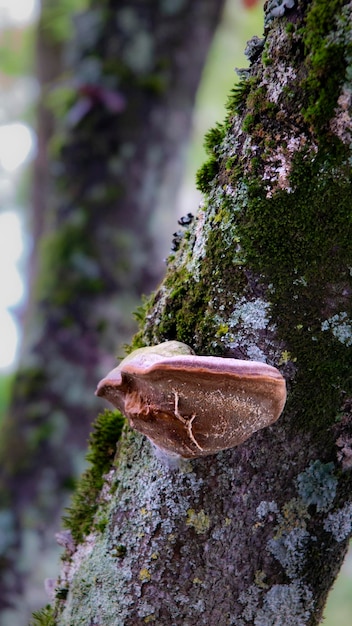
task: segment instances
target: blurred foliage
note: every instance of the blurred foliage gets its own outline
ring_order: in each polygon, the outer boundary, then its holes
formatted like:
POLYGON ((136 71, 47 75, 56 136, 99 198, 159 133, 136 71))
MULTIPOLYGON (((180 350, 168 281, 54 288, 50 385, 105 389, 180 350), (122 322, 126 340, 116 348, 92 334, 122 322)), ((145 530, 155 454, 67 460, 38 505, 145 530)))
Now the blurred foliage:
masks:
POLYGON ((9 404, 10 397, 11 393, 13 379, 13 375, 2 375, 0 378, 0 424, 1 426, 2 419, 9 404))
POLYGON ((42 22, 44 30, 47 30, 48 34, 53 41, 57 43, 61 43, 69 39, 73 36, 73 26, 72 15, 84 10, 90 5, 89 0, 48 0, 43 4, 42 15, 42 22))
POLYGON ((57 119, 61 119, 67 112, 72 105, 76 96, 77 91, 72 86, 68 84, 64 84, 60 83, 50 91, 45 98, 45 102, 46 106, 50 109, 57 119))
POLYGON ((34 28, 30 27, 22 29, 8 29, 1 32, 0 45, 0 61, 1 73, 10 76, 21 77, 32 73, 33 69, 33 56, 35 33, 34 28))

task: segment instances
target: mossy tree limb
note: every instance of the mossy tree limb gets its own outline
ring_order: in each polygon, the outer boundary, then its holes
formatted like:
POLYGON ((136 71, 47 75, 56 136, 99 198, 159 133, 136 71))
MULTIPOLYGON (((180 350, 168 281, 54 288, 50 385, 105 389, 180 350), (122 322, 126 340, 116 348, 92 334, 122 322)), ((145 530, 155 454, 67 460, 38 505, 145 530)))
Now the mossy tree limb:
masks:
POLYGON ((288 400, 284 413, 275 425, 259 432, 238 448, 172 467, 155 455, 148 441, 129 431, 123 436, 109 482, 113 494, 105 513, 109 520, 102 533, 94 528, 64 565, 58 585, 69 589, 65 600, 57 598, 54 604, 58 626, 96 621, 103 625, 166 624, 260 626, 315 626, 321 622, 324 604, 344 558, 352 528, 351 472, 352 410, 352 230, 351 219, 352 103, 352 2, 277 2, 267 2, 264 41, 254 40, 248 49, 252 66, 231 96, 227 121, 207 138, 210 160, 199 174, 199 183, 205 194, 204 205, 192 225, 188 226, 179 250, 170 258, 166 279, 145 306, 145 320, 134 346, 176 339, 188 343, 199 354, 217 354, 265 361, 279 368, 287 380, 288 400))

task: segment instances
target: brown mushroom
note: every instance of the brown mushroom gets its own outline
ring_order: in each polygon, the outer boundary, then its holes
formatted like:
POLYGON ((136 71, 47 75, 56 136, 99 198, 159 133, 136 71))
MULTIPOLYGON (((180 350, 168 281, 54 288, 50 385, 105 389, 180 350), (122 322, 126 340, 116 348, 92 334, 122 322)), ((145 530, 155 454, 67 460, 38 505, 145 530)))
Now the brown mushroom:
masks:
POLYGON ((129 355, 99 383, 96 394, 105 398, 126 415, 132 427, 146 435, 156 446, 168 454, 189 458, 209 455, 241 444, 255 432, 275 422, 282 412, 286 398, 285 380, 276 368, 261 362, 209 356, 195 356, 187 345, 172 340, 152 347, 138 349, 129 355))

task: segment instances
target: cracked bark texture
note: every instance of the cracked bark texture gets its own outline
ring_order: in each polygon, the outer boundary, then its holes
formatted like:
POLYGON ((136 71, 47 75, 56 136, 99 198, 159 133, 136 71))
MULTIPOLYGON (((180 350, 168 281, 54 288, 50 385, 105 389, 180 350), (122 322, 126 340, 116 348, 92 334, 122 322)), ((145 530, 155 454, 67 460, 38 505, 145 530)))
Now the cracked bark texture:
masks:
POLYGON ((196 219, 186 228, 178 251, 169 257, 166 278, 144 307, 145 318, 133 347, 177 339, 190 345, 198 354, 212 354, 260 360, 278 367, 287 380, 288 400, 283 414, 276 424, 257 433, 241 446, 209 457, 175 463, 155 452, 143 437, 126 428, 118 444, 116 456, 104 484, 90 532, 65 554, 50 613, 57 625, 88 624, 127 626, 150 623, 161 625, 314 626, 321 622, 325 601, 345 556, 352 527, 351 473, 352 411, 352 300, 351 155, 352 3, 340 0, 329 3, 322 0, 288 2, 273 0, 266 3, 264 40, 254 38, 247 47, 251 68, 241 72, 241 81, 230 97, 228 118, 206 137, 209 159, 197 177, 205 199, 196 219))
POLYGON ((163 262, 159 246, 161 231, 155 221, 155 210, 162 202, 164 214, 174 208, 190 129, 194 100, 206 56, 224 2, 138 2, 109 0, 91 3, 90 9, 75 17, 75 37, 65 53, 65 73, 61 82, 48 87, 46 73, 60 46, 50 37, 50 19, 55 20, 56 3, 46 2, 40 29, 40 59, 43 93, 40 114, 40 148, 35 173, 33 232, 35 239, 32 262, 30 298, 19 370, 14 383, 14 397, 1 434, 0 500, 6 539, 1 562, 0 606, 3 623, 27 623, 30 611, 44 603, 43 579, 53 568, 52 541, 70 486, 81 470, 86 439, 99 402, 93 397, 96 383, 135 329, 132 313, 142 294, 154 288, 161 276, 163 262), (50 147, 42 142, 51 134, 50 147), (49 129, 55 116, 55 134, 49 129), (49 163, 44 157, 49 150, 49 163))

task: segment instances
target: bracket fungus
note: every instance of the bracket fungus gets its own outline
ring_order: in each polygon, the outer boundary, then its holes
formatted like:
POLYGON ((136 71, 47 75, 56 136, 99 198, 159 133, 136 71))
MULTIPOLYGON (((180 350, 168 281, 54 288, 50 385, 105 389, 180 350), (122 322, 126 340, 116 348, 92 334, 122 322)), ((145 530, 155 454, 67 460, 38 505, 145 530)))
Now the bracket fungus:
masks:
POLYGON ((129 355, 99 383, 96 394, 106 399, 127 416, 131 427, 144 434, 162 451, 169 455, 176 455, 186 458, 205 456, 239 445, 260 429, 270 425, 278 419, 283 409, 286 398, 285 380, 276 368, 261 362, 209 356, 196 356, 186 344, 171 340, 152 347, 137 349, 129 355))

